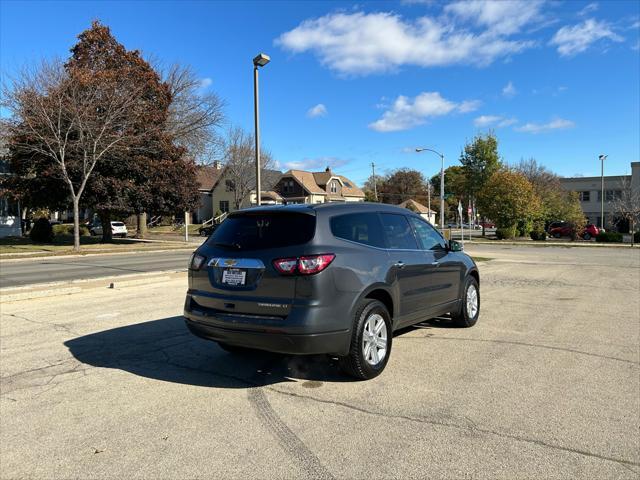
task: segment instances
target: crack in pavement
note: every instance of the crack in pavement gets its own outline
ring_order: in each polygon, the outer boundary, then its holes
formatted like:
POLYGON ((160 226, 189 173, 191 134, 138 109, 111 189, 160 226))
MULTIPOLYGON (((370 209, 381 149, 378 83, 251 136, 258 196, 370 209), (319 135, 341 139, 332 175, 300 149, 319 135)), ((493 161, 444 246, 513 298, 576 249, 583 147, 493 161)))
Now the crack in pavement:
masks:
POLYGON ((80 336, 81 334, 72 330, 67 326, 62 324, 36 320, 28 318, 24 316, 8 313, 10 314, 3 314, 5 315, 19 319, 30 323, 52 327, 57 331, 64 331, 68 333, 73 335, 80 336))
POLYGON ((463 337, 440 337, 432 335, 426 336, 399 336, 393 339, 395 340, 421 340, 425 339, 434 340, 453 340, 479 342, 505 344, 538 348, 561 351, 617 361, 634 365, 640 365, 640 362, 609 356, 592 353, 574 349, 540 344, 535 344, 523 342, 503 340, 478 339, 463 337))
POLYGON ((393 419, 403 420, 420 423, 465 430, 500 437, 553 449, 614 462, 626 466, 640 466, 640 462, 602 455, 584 450, 572 448, 550 443, 540 440, 503 432, 499 432, 486 428, 479 427, 473 422, 467 425, 460 425, 455 423, 432 420, 422 417, 418 417, 403 415, 391 414, 375 411, 352 405, 344 402, 322 399, 313 396, 300 394, 268 386, 269 390, 293 397, 302 398, 317 402, 341 407, 353 410, 365 414, 393 419))

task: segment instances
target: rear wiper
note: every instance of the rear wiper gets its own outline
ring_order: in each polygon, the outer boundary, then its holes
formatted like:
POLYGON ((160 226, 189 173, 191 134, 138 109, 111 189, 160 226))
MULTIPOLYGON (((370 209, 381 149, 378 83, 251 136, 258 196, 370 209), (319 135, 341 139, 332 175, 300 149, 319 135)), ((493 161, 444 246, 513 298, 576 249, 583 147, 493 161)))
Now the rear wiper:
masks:
POLYGON ((215 246, 219 246, 225 248, 230 248, 241 249, 242 247, 239 243, 235 242, 231 243, 219 242, 215 242, 214 244, 215 246))

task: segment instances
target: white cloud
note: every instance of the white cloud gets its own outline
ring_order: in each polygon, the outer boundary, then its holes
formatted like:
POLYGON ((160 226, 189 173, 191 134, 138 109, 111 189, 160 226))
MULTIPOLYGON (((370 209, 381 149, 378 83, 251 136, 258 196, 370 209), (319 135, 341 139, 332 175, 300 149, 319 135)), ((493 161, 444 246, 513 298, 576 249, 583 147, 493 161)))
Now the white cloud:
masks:
POLYGON ((599 6, 596 2, 593 2, 588 4, 578 12, 579 17, 580 16, 585 16, 598 10, 599 6))
POLYGON ((405 130, 412 128, 425 123, 428 118, 446 115, 455 112, 464 113, 475 110, 479 105, 479 101, 466 101, 458 103, 445 99, 437 92, 422 92, 414 98, 410 98, 402 95, 395 100, 388 110, 385 111, 380 119, 369 124, 369 128, 381 132, 387 132, 405 130))
POLYGON ((517 93, 517 91, 515 87, 511 81, 509 81, 508 84, 503 87, 502 91, 502 95, 506 97, 510 98, 514 97, 517 93))
POLYGON ((494 126, 498 128, 502 128, 517 123, 517 119, 494 115, 482 115, 474 119, 474 125, 480 128, 485 127, 494 126))
POLYGON ((528 123, 520 127, 516 127, 515 130, 521 132, 531 133, 535 134, 542 133, 554 130, 572 128, 576 125, 572 121, 560 118, 556 118, 547 123, 541 124, 532 123, 528 123))
POLYGON ((478 100, 466 100, 462 102, 457 106, 457 110, 461 113, 466 113, 471 112, 476 110, 481 106, 482 102, 478 100))
POLYGON ((274 43, 293 53, 312 52, 318 56, 322 64, 343 74, 352 75, 361 75, 391 71, 407 65, 426 67, 465 64, 484 66, 533 46, 534 42, 511 37, 516 31, 539 16, 540 2, 487 1, 481 2, 462 2, 449 5, 444 9, 450 13, 436 17, 424 16, 409 21, 394 13, 382 12, 331 13, 321 17, 306 20, 293 29, 280 35, 274 43), (483 13, 478 19, 481 28, 474 32, 463 25, 473 18, 470 9, 477 9, 476 5, 482 6, 483 13))
POLYGON ((488 127, 493 126, 499 128, 507 127, 510 125, 512 125, 518 121, 514 118, 510 118, 497 115, 481 115, 473 120, 473 124, 477 127, 488 127))
POLYGON ((474 1, 462 0, 449 4, 444 8, 445 12, 450 13, 465 21, 469 21, 479 26, 488 28, 493 35, 508 35, 516 33, 524 26, 542 19, 540 10, 544 0, 521 1, 517 0, 480 0, 474 1))
POLYGON ((487 115, 483 115, 474 119, 474 125, 477 127, 484 127, 489 126, 495 123, 503 117, 497 116, 487 115))
POLYGON ((557 47, 557 50, 561 56, 572 56, 587 50, 593 43, 603 39, 608 39, 612 41, 619 42, 623 41, 623 38, 614 32, 608 22, 604 21, 598 21, 594 19, 588 19, 583 22, 572 26, 564 26, 557 31, 549 43, 557 47))
POLYGON ((307 113, 307 117, 312 118, 322 117, 327 116, 328 112, 324 104, 318 104, 308 110, 307 113))
POLYGON ((297 161, 286 162, 280 165, 279 168, 287 169, 306 170, 314 171, 323 170, 328 166, 334 169, 336 169, 348 163, 348 160, 334 157, 330 157, 307 158, 297 161))
POLYGON ((205 90, 212 85, 213 82, 211 78, 207 77, 199 80, 199 87, 201 90, 205 90))

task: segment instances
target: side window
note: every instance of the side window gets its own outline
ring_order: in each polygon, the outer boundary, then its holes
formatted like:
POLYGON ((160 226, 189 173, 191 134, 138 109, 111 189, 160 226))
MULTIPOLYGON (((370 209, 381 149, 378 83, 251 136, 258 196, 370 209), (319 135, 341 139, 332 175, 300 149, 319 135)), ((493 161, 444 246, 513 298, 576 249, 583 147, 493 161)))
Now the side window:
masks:
POLYGON ((384 248, 385 246, 379 219, 377 213, 357 213, 353 214, 347 214, 333 217, 329 220, 332 233, 336 237, 376 247, 384 248))
POLYGON ((382 213, 380 215, 389 249, 418 249, 415 237, 411 227, 406 217, 400 214, 390 214, 382 213))
POLYGON ((437 250, 445 248, 445 244, 443 239, 433 227, 426 222, 415 217, 409 217, 409 220, 415 230, 420 246, 423 250, 437 250))

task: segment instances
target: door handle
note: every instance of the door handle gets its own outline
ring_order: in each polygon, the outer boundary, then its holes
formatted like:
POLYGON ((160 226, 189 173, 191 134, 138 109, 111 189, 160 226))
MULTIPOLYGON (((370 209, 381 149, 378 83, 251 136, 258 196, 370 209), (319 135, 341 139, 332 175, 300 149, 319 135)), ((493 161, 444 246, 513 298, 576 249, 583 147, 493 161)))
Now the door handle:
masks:
POLYGON ((394 265, 396 267, 400 269, 403 269, 405 267, 405 263, 401 261, 397 261, 394 265))
POLYGON ((439 262, 437 261, 435 261, 431 263, 431 266, 437 267, 439 266, 439 262))

